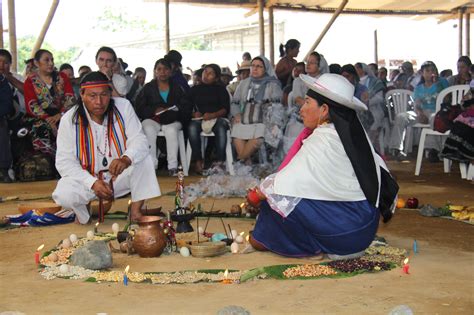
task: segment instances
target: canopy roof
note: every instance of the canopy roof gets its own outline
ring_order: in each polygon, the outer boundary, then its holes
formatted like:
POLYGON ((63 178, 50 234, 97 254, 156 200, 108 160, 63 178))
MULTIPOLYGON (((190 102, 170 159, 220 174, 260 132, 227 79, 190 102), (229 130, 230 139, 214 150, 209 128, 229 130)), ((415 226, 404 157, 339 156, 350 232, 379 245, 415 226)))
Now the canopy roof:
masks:
MULTIPOLYGON (((464 8, 465 12, 474 12, 474 0, 376 0, 349 0, 343 11, 344 14, 359 14, 382 15, 444 15, 443 20, 451 18, 457 17, 456 13, 459 8, 464 8)), ((299 10, 329 13, 335 12, 343 0, 267 0, 265 5, 268 7, 272 6, 277 9, 299 10)), ((171 3, 182 3, 221 6, 229 6, 255 8, 257 5, 257 0, 170 0, 171 3)), ((163 0, 142 0, 146 2, 163 2, 163 0)))

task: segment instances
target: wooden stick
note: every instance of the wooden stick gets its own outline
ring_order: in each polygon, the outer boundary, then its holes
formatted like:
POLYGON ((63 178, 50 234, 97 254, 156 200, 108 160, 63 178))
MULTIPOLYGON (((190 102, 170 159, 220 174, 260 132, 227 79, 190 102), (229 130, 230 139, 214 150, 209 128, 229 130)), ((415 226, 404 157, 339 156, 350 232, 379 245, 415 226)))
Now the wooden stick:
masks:
POLYGON ((206 224, 204 230, 203 234, 206 232, 210 218, 210 216, 208 216, 206 224))
POLYGON ((222 217, 220 218, 223 226, 226 237, 228 238, 228 236, 226 228, 223 220, 222 217))
POLYGON ((234 240, 231 228, 230 224, 228 224, 230 235, 232 240, 234 240))

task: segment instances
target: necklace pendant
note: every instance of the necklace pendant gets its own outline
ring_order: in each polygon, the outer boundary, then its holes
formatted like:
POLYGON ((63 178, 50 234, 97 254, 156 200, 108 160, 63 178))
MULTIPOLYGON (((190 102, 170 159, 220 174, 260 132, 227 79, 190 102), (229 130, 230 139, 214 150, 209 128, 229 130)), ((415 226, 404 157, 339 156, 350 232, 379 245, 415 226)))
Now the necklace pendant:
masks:
POLYGON ((108 163, 107 159, 106 158, 105 156, 102 161, 102 165, 105 167, 107 167, 108 163))

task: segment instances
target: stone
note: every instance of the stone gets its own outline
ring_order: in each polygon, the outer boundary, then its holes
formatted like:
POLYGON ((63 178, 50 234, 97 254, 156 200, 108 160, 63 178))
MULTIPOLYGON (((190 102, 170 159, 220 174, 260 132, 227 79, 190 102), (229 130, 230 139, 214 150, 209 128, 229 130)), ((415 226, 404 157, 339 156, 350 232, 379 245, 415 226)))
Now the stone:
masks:
POLYGON ((96 270, 106 269, 112 267, 112 254, 110 250, 105 241, 96 240, 98 241, 92 241, 87 243, 82 247, 75 250, 70 259, 70 264, 73 265, 82 267, 87 269, 96 270))
POLYGON ((432 217, 436 217, 441 216, 442 213, 440 209, 434 207, 430 204, 426 204, 428 205, 424 205, 420 210, 420 214, 424 216, 432 217))
POLYGON ((220 309, 217 313, 217 315, 250 315, 251 313, 243 307, 234 305, 230 305, 220 309))

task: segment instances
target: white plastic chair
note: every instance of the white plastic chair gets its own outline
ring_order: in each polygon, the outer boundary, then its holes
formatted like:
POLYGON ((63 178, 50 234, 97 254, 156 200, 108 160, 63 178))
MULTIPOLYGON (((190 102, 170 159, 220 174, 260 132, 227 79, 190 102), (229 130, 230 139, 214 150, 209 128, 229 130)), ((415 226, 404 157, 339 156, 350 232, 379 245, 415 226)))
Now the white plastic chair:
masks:
MULTIPOLYGON (((235 173, 233 163, 233 158, 231 142, 230 130, 227 130, 227 134, 226 155, 226 168, 230 175, 235 175, 235 173)), ((204 159, 205 150, 207 143, 207 138, 209 137, 213 137, 216 135, 212 132, 208 134, 201 132, 201 151, 204 159)), ((192 149, 189 141, 188 139, 186 151, 187 171, 186 170, 187 174, 190 166, 190 165, 192 153, 192 149)))
MULTIPOLYGON (((391 125, 393 126, 395 119, 396 115, 407 112, 409 110, 410 102, 413 102, 413 92, 409 90, 403 89, 395 89, 387 92, 385 96, 386 104, 388 109, 390 126, 391 125), (390 100, 393 105, 393 116, 390 106, 390 100)), ((412 151, 413 135, 412 137, 413 131, 412 126, 408 126, 405 136, 404 153, 408 153, 412 151)))
MULTIPOLYGON (((181 165, 183 169, 184 176, 188 176, 189 164, 187 161, 186 151, 185 147, 184 136, 183 130, 179 130, 178 137, 178 142, 179 148, 178 146, 178 151, 180 158, 181 165)), ((158 137, 165 137, 165 135, 163 131, 158 132, 158 137)))
MULTIPOLYGON (((463 97, 470 89, 469 85, 456 85, 447 88, 441 91, 438 95, 436 101, 436 112, 440 111, 443 100, 447 95, 451 94, 451 105, 456 105, 460 103, 463 97)), ((425 140, 427 135, 442 136, 448 136, 450 132, 449 130, 444 133, 438 132, 429 127, 424 127, 421 133, 417 157, 415 171, 415 175, 419 176, 421 169, 421 167, 423 156, 425 140)), ((449 174, 450 168, 450 161, 447 159, 443 159, 444 165, 444 172, 449 174)))

